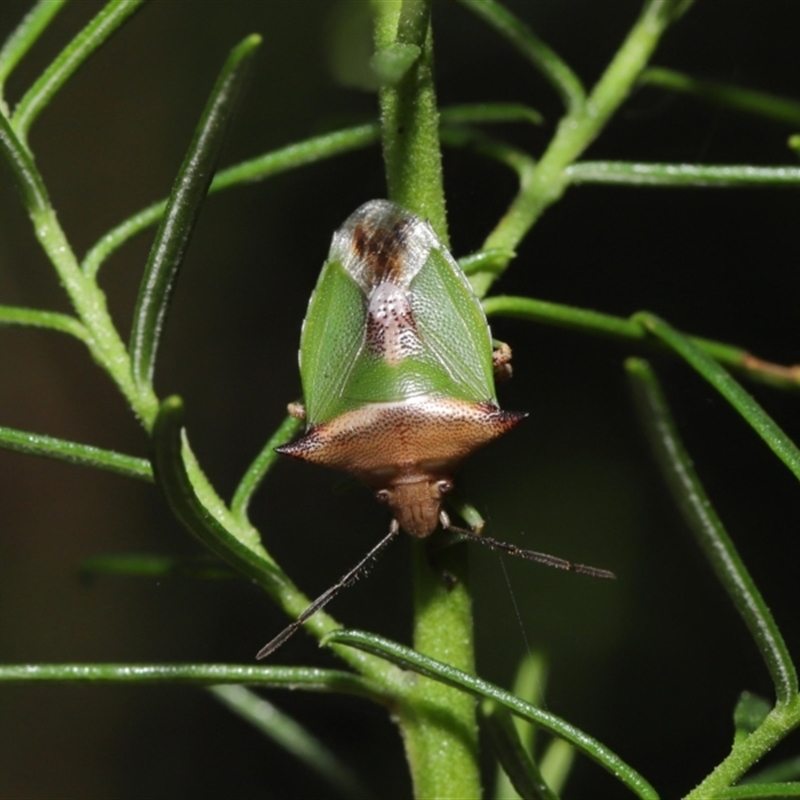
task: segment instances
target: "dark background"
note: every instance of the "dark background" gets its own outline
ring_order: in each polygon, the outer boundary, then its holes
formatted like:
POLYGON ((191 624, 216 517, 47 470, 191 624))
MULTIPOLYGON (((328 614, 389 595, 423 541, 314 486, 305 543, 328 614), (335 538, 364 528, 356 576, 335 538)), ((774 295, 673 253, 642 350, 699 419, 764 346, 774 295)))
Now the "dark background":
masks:
MULTIPOLYGON (((487 516, 492 536, 617 571, 617 582, 594 581, 481 552, 472 553, 479 674, 507 686, 527 648, 545 651, 551 663, 546 707, 602 740, 669 797, 685 792, 725 756, 732 738, 731 711, 742 689, 772 697, 770 681, 752 642, 675 510, 638 427, 621 366, 631 349, 579 334, 519 322, 495 321, 494 334, 514 347, 516 376, 499 394, 504 407, 530 411, 530 419, 513 434, 471 459, 458 484, 487 516)), ((375 97, 340 84, 332 65, 357 54, 357 41, 346 37, 339 5, 328 2, 169 2, 153 0, 112 39, 59 94, 32 129, 31 142, 67 235, 81 256, 106 229, 168 191, 206 96, 229 49, 251 31, 265 37, 251 84, 226 146, 224 165, 374 114, 375 97)), ((87 586, 77 578, 81 561, 98 553, 197 553, 153 486, 53 462, 0 451, 0 661, 5 662, 246 662, 286 621, 259 591, 243 582, 102 578, 87 586)), ((379 150, 375 148, 212 197, 205 207, 179 283, 157 372, 157 391, 183 395, 194 449, 225 497, 299 392, 296 352, 301 320, 333 231, 360 202, 385 194, 379 150)), ((743 345, 767 359, 797 363, 797 198, 792 190, 676 190, 575 187, 535 227, 495 292, 518 293, 622 315, 649 308, 686 331, 743 345)), ((203 692, 187 688, 39 685, 0 687, 0 796, 9 798, 322 797, 337 795, 203 692)), ((666 357, 655 360, 697 468, 795 653, 800 650, 797 602, 800 500, 796 481, 725 403, 686 367, 666 357)), ((147 440, 114 389, 76 341, 47 332, 7 327, 0 332, 0 424, 145 455, 147 440)), ((323 590, 386 530, 387 515, 364 490, 304 464, 281 463, 254 501, 253 514, 269 550, 309 594, 323 590)), ((788 96, 797 95, 799 3, 791 1, 701 0, 663 41, 653 63, 788 96)), ((587 154, 587 158, 712 163, 792 164, 788 127, 740 116, 652 89, 637 91, 587 154)), ((502 133, 539 154, 560 112, 554 93, 509 46, 456 3, 435 5, 437 78, 440 104, 501 100, 527 102, 547 115, 544 129, 508 128, 502 133)), ((361 700, 275 692, 269 697, 321 737, 383 797, 407 797, 410 789, 398 735, 382 711, 361 700)), ((639 12, 637 1, 553 0, 511 4, 592 85, 639 12)), ((63 295, 4 172, 0 181, 0 302, 67 311, 63 295)), ((453 249, 458 256, 476 249, 513 194, 513 176, 472 153, 447 151, 444 162, 453 249)), ((410 622, 409 542, 401 541, 372 574, 336 601, 332 613, 347 624, 407 641, 410 622)), ((152 233, 131 242, 103 267, 102 282, 125 335, 152 233)), ((12 102, 100 5, 84 0, 64 10, 9 83, 12 102)), ((579 757, 566 797, 628 797, 604 771, 579 757)), ((754 394, 790 435, 799 436, 798 396, 753 385, 754 394)), ((275 664, 334 664, 300 635, 275 656, 275 664)), ((0 2, 0 32, 10 31, 29 3, 0 2)), ((776 755, 795 753, 794 737, 776 755)))

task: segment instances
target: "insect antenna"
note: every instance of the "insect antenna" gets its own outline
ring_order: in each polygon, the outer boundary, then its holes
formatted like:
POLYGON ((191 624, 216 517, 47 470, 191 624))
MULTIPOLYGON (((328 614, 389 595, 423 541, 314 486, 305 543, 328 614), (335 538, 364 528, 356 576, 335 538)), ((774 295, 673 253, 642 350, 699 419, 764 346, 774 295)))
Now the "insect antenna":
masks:
POLYGON ((555 568, 600 578, 616 579, 616 575, 611 571, 573 562, 548 554, 520 548, 515 545, 497 540, 465 528, 461 528, 453 525, 446 514, 442 511, 441 516, 442 527, 448 530, 461 535, 470 540, 504 553, 536 562, 555 568))
POLYGON ((389 533, 370 550, 354 567, 341 577, 338 581, 319 596, 289 625, 280 633, 263 647, 259 651, 256 656, 257 661, 263 659, 275 651, 291 637, 301 626, 307 620, 326 605, 343 589, 351 585, 368 570, 371 564, 399 533, 400 527, 396 520, 392 520, 389 533))

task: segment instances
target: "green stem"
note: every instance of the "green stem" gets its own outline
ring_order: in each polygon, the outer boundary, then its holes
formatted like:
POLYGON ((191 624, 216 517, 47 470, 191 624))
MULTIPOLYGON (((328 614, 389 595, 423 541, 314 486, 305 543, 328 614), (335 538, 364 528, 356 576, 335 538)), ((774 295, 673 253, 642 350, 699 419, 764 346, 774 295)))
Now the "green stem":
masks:
POLYGON ((105 295, 95 282, 84 275, 53 209, 49 205, 42 209, 36 208, 30 210, 36 236, 52 263, 80 319, 91 335, 87 343, 93 357, 112 378, 147 430, 151 428, 158 406, 156 397, 150 386, 137 387, 133 379, 129 354, 115 327, 108 310, 105 295))
MULTIPOLYGON (((440 797, 463 798, 481 797, 480 780, 477 770, 478 747, 477 742, 476 703, 474 699, 438 681, 420 678, 412 687, 396 714, 402 731, 417 798, 440 797)), ((432 566, 425 543, 414 542, 414 650, 471 674, 475 672, 471 601, 468 582, 468 547, 461 543, 446 548, 440 570, 432 566), (443 580, 444 572, 456 580, 453 586, 443 580)))
MULTIPOLYGON (((376 50, 379 54, 398 46, 419 48, 419 57, 397 82, 380 90, 382 141, 390 199, 430 220, 443 242, 448 241, 440 152, 437 108, 433 78, 433 54, 430 24, 430 0, 373 0, 376 50)), ((452 797, 467 798, 480 797, 481 789, 477 758, 477 730, 474 699, 428 679, 415 682, 396 711, 412 775, 416 798, 452 797)), ((463 547, 452 547, 444 555, 442 569, 457 578, 454 588, 446 586, 440 573, 432 569, 421 542, 415 543, 414 643, 418 650, 471 673, 474 669, 474 649, 470 597, 466 580, 466 556, 463 547)))
MULTIPOLYGON (((520 190, 504 216, 484 243, 484 248, 515 251, 518 244, 545 210, 562 196, 571 181, 567 169, 586 149, 599 134, 609 119, 627 97, 673 17, 670 11, 674 4, 663 0, 657 0, 647 5, 585 103, 570 111, 561 121, 554 137, 532 173, 521 182, 520 190)), ((476 273, 470 280, 478 296, 483 297, 497 278, 497 273, 476 273)))
POLYGON ((85 326, 77 319, 70 315, 20 307, 0 305, 0 325, 17 325, 41 328, 66 333, 88 344, 91 338, 85 326))
POLYGON ((444 243, 449 243, 442 180, 438 125, 438 115, 433 77, 433 50, 430 23, 430 0, 374 0, 376 52, 380 53, 396 45, 413 45, 420 48, 421 56, 395 85, 383 86, 380 91, 382 142, 389 197, 397 203, 427 219, 444 243))
POLYGON ((483 721, 492 743, 494 751, 510 783, 521 798, 535 800, 559 800, 556 795, 545 782, 536 763, 532 759, 528 750, 524 745, 510 713, 504 708, 491 701, 485 701, 483 705, 483 721))
POLYGON ((770 751, 793 730, 800 725, 800 698, 796 697, 790 705, 775 708, 755 731, 745 738, 735 743, 730 753, 701 783, 686 796, 686 800, 705 800, 712 797, 718 797, 720 792, 729 787, 770 751))

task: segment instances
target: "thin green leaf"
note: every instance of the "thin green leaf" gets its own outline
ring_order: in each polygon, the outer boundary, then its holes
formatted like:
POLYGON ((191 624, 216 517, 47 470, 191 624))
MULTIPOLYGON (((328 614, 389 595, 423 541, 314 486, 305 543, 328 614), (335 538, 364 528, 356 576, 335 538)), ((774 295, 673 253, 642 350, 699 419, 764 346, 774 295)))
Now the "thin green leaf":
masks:
POLYGON ((382 689, 370 681, 355 674, 342 671, 304 667, 282 667, 246 666, 233 664, 20 664, 16 665, 0 665, 0 682, 13 683, 48 682, 167 684, 185 684, 203 686, 222 684, 234 684, 355 695, 381 702, 389 702, 382 689))
POLYGON ((363 785, 355 773, 338 759, 326 746, 299 723, 253 691, 239 685, 210 686, 209 692, 224 705, 263 733, 306 767, 348 798, 365 798, 373 796, 363 785))
MULTIPOLYGON (((521 660, 517 671, 512 689, 514 695, 537 707, 543 705, 547 675, 547 665, 544 657, 539 653, 528 652, 521 660)), ((536 753, 536 727, 528 722, 517 717, 516 722, 522 743, 530 753, 536 753)))
POLYGON ((504 269, 510 260, 516 257, 516 253, 512 251, 489 250, 491 251, 482 251, 464 256, 458 259, 458 264, 467 276, 476 272, 487 271, 494 271, 498 273, 504 269))
MULTIPOLYGON (((209 195, 247 183, 256 182, 301 166, 309 165, 328 158, 362 148, 379 141, 380 130, 377 123, 354 127, 326 134, 284 147, 225 169, 216 174, 208 190, 209 195)), ((138 212, 104 235, 89 251, 83 259, 83 268, 88 277, 95 276, 103 262, 116 250, 134 236, 155 224, 161 219, 166 209, 167 201, 163 200, 153 204, 138 212)))
POLYGON ((139 9, 145 0, 110 0, 103 8, 73 39, 61 52, 26 93, 15 108, 12 118, 13 125, 21 140, 26 141, 28 132, 33 122, 58 91, 76 71, 133 13, 139 9))
MULTIPOLYGON (((642 341, 646 332, 635 316, 631 319, 616 317, 600 312, 528 298, 508 296, 493 296, 484 300, 483 305, 487 316, 502 316, 549 324, 571 330, 602 335, 625 340, 642 341)), ((747 377, 780 388, 797 388, 800 384, 800 366, 784 366, 765 361, 736 346, 698 337, 691 337, 691 341, 711 358, 733 369, 747 377)))
POLYGON ((641 326, 626 318, 615 317, 601 312, 553 303, 531 298, 499 295, 487 298, 482 303, 487 316, 500 316, 550 324, 569 329, 602 334, 625 339, 642 339, 646 335, 641 326))
POLYGON ((645 5, 645 13, 650 13, 663 20, 664 24, 666 25, 676 22, 693 4, 695 0, 646 0, 645 5))
POLYGON ((537 766, 531 758, 523 744, 509 712, 492 701, 484 701, 482 706, 483 718, 494 752, 515 790, 523 800, 558 800, 557 796, 547 785, 543 779, 537 766))
POLYGON ((193 229, 213 175, 227 127, 261 38, 254 35, 243 40, 230 54, 211 93, 183 162, 169 198, 166 211, 151 249, 139 291, 130 340, 130 349, 134 379, 139 386, 151 385, 157 350, 167 310, 178 271, 183 261, 193 229))
POLYGON ((21 431, 0 426, 0 448, 35 456, 45 457, 70 463, 116 473, 128 477, 151 482, 153 477, 149 461, 115 452, 39 434, 21 431))
POLYGON ((668 323, 649 313, 639 313, 633 318, 680 356, 726 399, 751 426, 794 475, 800 479, 800 450, 753 398, 741 386, 731 375, 689 338, 671 327, 668 323))
POLYGON ((16 66, 36 42, 56 14, 60 11, 66 0, 39 0, 26 15, 14 31, 8 38, 0 51, 0 96, 2 96, 2 89, 8 77, 16 66))
POLYGON ((143 578, 158 578, 185 577, 206 580, 219 580, 240 577, 213 556, 203 555, 192 557, 177 557, 149 554, 96 555, 84 560, 79 567, 79 573, 82 579, 88 580, 100 576, 121 576, 143 578))
POLYGON ((566 169, 566 175, 571 184, 622 184, 636 186, 719 188, 724 187, 782 187, 795 188, 800 182, 800 168, 788 166, 772 167, 762 167, 747 165, 707 165, 623 162, 586 162, 574 163, 566 169))
POLYGON ((183 458, 182 428, 183 422, 183 404, 179 397, 169 397, 162 403, 153 428, 153 465, 157 482, 162 489, 173 512, 186 528, 218 556, 272 592, 284 584, 288 584, 288 580, 263 550, 258 549, 236 531, 228 530, 200 500, 190 479, 183 458))
POLYGON ((231 512, 240 519, 246 520, 248 507, 253 495, 270 469, 279 457, 275 450, 275 448, 287 443, 301 427, 302 422, 289 414, 270 438, 260 453, 248 468, 235 491, 231 506, 231 512))
MULTIPOLYGON (((536 726, 516 716, 514 722, 522 745, 526 752, 531 754, 545 783, 554 794, 558 795, 564 787, 570 774, 575 757, 575 747, 560 738, 551 738, 547 746, 540 755, 536 740, 536 726)), ((512 690, 515 696, 538 707, 543 704, 547 673, 547 665, 542 655, 538 653, 529 653, 521 659, 512 690)), ((495 784, 494 796, 497 800, 515 798, 517 794, 503 771, 499 771, 495 784)))
POLYGON ((714 796, 716 800, 758 800, 762 798, 779 798, 800 797, 800 783, 774 783, 770 784, 745 784, 720 790, 714 796))
POLYGON ((461 0, 462 4, 486 22, 513 45, 545 78, 559 95, 566 108, 571 111, 580 108, 585 101, 585 91, 578 77, 566 63, 547 45, 530 30, 527 25, 517 18, 506 8, 494 0, 461 0))
POLYGON ((11 171, 21 195, 25 206, 29 213, 44 212, 49 206, 49 201, 46 189, 27 146, 20 140, 3 111, 0 108, 0 151, 11 171))
POLYGON ((800 103, 790 99, 752 90, 721 82, 696 79, 689 75, 673 70, 662 68, 649 68, 641 74, 639 82, 682 93, 691 94, 719 106, 754 115, 796 125, 800 123, 800 103))
MULTIPOLYGON (((521 184, 527 183, 533 174, 537 162, 526 152, 507 143, 470 128, 445 125, 441 130, 440 136, 443 144, 456 147, 468 147, 477 153, 492 159, 510 168, 518 175, 521 184)), ((495 247, 483 247, 482 252, 510 252, 509 248, 495 247)))
POLYGON ((569 743, 560 739, 552 739, 539 760, 539 768, 545 782, 557 793, 565 786, 573 767, 576 753, 575 748, 569 743))
POLYGON ((748 628, 772 678, 778 704, 788 704, 798 692, 798 679, 791 656, 774 619, 715 511, 692 465, 692 461, 681 440, 656 376, 647 363, 638 359, 629 359, 625 365, 634 388, 638 406, 656 456, 674 496, 714 571, 748 628))
POLYGON ((646 780, 603 745, 577 728, 552 714, 537 708, 504 690, 488 682, 379 636, 355 630, 336 630, 323 639, 322 645, 336 644, 351 646, 384 658, 404 669, 408 669, 482 699, 491 699, 510 710, 514 714, 534 723, 575 745, 579 750, 607 770, 638 796, 650 800, 657 800, 658 795, 646 780))
POLYGON ((89 342, 90 335, 86 327, 77 319, 70 315, 20 307, 0 305, 0 325, 17 325, 43 328, 70 334, 84 342, 89 342))
POLYGON ((502 123, 523 122, 535 125, 541 125, 544 121, 543 116, 536 110, 526 105, 514 103, 476 103, 470 104, 451 106, 440 109, 440 123, 447 125, 470 123, 502 123))
MULTIPOLYGON (((472 530, 478 532, 482 531, 485 525, 485 521, 479 511, 458 493, 451 493, 447 499, 447 507, 453 509, 468 525, 472 530)), ((460 539, 455 540, 460 542, 460 539)))
POLYGON ((743 691, 740 696, 734 709, 733 718, 735 732, 734 739, 739 740, 744 739, 757 729, 763 722, 772 709, 772 704, 764 698, 748 691, 743 691))

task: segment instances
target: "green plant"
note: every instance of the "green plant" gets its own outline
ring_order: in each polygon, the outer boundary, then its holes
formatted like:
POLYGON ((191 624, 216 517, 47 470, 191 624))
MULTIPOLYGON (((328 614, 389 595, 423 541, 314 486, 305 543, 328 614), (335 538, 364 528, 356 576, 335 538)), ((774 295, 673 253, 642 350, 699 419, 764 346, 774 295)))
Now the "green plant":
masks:
MULTIPOLYGON (((82 63, 142 4, 137 0, 112 0, 37 78, 12 109, 3 98, 0 143, 39 244, 56 271, 74 311, 63 313, 12 306, 0 306, 0 323, 63 331, 82 342, 122 395, 151 440, 152 458, 145 459, 7 428, 0 430, 0 443, 6 448, 108 470, 160 485, 175 517, 223 563, 262 588, 290 617, 299 614, 309 601, 270 555, 271 531, 261 536, 249 519, 250 500, 275 462, 273 448, 291 438, 298 426, 290 417, 281 423, 225 503, 205 476, 183 430, 183 403, 175 396, 160 399, 152 380, 168 306, 204 196, 381 141, 390 199, 430 219, 443 241, 448 242, 439 142, 486 156, 514 171, 519 185, 510 204, 476 253, 461 261, 490 318, 511 317, 579 330, 682 359, 707 381, 762 438, 795 476, 800 477, 800 454, 789 438, 728 372, 781 389, 797 388, 799 370, 761 361, 738 347, 681 333, 649 312, 627 318, 521 297, 486 295, 511 264, 535 222, 572 186, 586 183, 650 185, 798 185, 798 167, 708 166, 579 160, 637 85, 648 82, 696 93, 736 109, 798 122, 800 109, 790 101, 693 80, 664 70, 646 71, 661 36, 689 9, 686 0, 648 1, 594 87, 587 92, 573 70, 517 18, 494 0, 463 0, 462 4, 515 46, 555 89, 567 109, 538 156, 476 128, 483 123, 536 122, 537 111, 507 103, 436 108, 429 2, 411 0, 373 3, 381 122, 337 130, 214 173, 225 130, 260 39, 251 35, 233 50, 214 87, 169 199, 135 214, 100 238, 81 261, 60 225, 28 139, 32 124, 82 63), (159 223, 147 260, 126 345, 96 279, 103 263, 136 234, 159 223)), ((305 627, 351 670, 244 665, 38 664, 0 667, 3 681, 172 682, 214 686, 214 695, 309 762, 347 793, 364 791, 307 733, 279 715, 268 725, 264 702, 243 686, 302 688, 359 695, 388 707, 400 727, 417 797, 473 797, 480 793, 475 697, 479 699, 500 760, 521 797, 557 797, 569 774, 566 740, 640 797, 658 796, 643 776, 600 742, 542 708, 536 679, 513 695, 475 676, 470 599, 464 547, 452 547, 439 554, 440 565, 458 580, 446 586, 420 546, 415 548, 414 651, 376 634, 342 630, 331 616, 319 612, 305 627), (543 754, 531 757, 533 733, 509 722, 507 711, 554 738, 543 754)), ((800 722, 796 672, 778 627, 709 502, 682 445, 652 370, 639 359, 627 365, 662 464, 683 511, 764 659, 775 690, 775 706, 745 699, 736 711, 737 734, 731 752, 688 797, 751 797, 799 794, 796 769, 786 766, 780 784, 736 782, 800 722)), ((0 84, 36 42, 63 3, 48 0, 37 4, 0 52, 0 84)), ((96 570, 157 574, 174 569, 172 561, 118 559, 94 564, 96 570)), ((183 564, 184 569, 202 572, 209 564, 183 564)))

